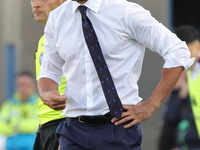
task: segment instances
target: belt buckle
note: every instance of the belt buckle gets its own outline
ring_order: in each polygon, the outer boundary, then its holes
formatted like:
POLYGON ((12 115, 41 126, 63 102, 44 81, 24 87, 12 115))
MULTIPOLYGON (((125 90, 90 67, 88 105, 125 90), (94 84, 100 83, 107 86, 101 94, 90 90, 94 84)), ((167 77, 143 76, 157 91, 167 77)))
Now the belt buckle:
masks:
POLYGON ((78 117, 78 121, 81 123, 85 123, 85 122, 81 120, 81 117, 78 117))

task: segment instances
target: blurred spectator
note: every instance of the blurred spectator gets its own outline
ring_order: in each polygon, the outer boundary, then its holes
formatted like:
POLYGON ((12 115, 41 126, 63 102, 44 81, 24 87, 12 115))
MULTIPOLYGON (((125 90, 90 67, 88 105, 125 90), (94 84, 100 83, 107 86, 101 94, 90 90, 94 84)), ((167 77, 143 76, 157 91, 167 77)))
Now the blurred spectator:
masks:
POLYGON ((35 133, 37 129, 38 125, 40 121, 38 115, 38 106, 37 99, 38 101, 38 96, 35 92, 35 88, 34 79, 31 73, 29 72, 21 72, 17 75, 16 82, 16 93, 8 100, 4 102, 1 108, 0 115, 1 113, 0 124, 0 134, 7 136, 6 146, 6 150, 32 150, 35 137, 35 133))
MULTIPOLYGON (((194 115, 194 110, 192 109, 191 100, 194 95, 200 92, 196 92, 192 94, 191 90, 195 84, 200 78, 200 65, 198 61, 199 59, 200 46, 199 33, 196 29, 190 26, 181 26, 174 31, 180 39, 186 42, 191 52, 191 57, 195 57, 195 62, 192 67, 188 70, 186 76, 186 72, 183 73, 180 78, 172 92, 164 109, 165 110, 164 115, 164 122, 159 141, 159 150, 200 150, 200 140, 195 122, 194 115), (190 83, 189 88, 189 94, 188 91, 188 82, 190 83)), ((200 82, 198 82, 199 86, 200 88, 200 82)))

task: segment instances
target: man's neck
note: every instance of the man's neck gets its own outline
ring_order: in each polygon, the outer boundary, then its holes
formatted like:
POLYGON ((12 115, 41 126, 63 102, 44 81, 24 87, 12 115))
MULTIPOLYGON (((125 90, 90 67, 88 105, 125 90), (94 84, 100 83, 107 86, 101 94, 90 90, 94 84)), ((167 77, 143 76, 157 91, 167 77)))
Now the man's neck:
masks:
POLYGON ((74 0, 72 1, 77 1, 78 3, 83 4, 88 1, 86 0, 74 0))

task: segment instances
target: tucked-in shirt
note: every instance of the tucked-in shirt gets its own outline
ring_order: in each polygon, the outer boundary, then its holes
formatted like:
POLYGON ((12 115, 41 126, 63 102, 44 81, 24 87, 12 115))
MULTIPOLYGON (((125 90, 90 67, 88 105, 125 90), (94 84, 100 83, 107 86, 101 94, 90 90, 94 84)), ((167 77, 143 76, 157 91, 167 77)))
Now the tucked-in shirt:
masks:
MULTIPOLYGON (((141 73, 142 65, 146 47, 151 50, 160 54, 165 60, 164 68, 170 68, 182 66, 186 69, 192 65, 193 61, 190 57, 190 53, 186 44, 178 39, 176 35, 172 33, 165 27, 151 16, 150 12, 146 10, 138 4, 129 2, 125 0, 88 0, 84 5, 88 7, 87 14, 92 23, 100 44, 103 53, 115 85, 122 104, 134 105, 142 100, 139 96, 137 83, 141 73)), ((51 12, 45 28, 46 41, 44 46, 45 52, 42 64, 39 78, 46 77, 51 79, 59 84, 63 73, 67 81, 65 93, 68 97, 66 107, 63 112, 63 115, 69 117, 74 117, 84 115, 102 115, 108 112, 109 110, 102 88, 93 63, 86 43, 84 37, 82 29, 82 17, 78 8, 79 4, 78 2, 69 0, 56 9, 51 12)))

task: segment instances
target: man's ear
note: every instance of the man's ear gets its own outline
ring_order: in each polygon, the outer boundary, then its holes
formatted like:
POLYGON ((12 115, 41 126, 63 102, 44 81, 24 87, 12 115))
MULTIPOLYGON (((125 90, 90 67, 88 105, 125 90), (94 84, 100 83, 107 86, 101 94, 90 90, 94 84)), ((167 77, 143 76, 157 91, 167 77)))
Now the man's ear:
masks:
POLYGON ((199 53, 200 51, 200 40, 198 45, 199 53))

